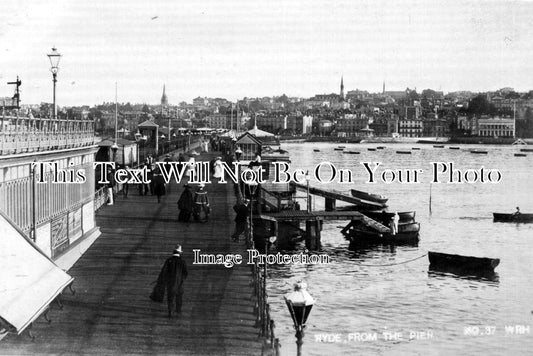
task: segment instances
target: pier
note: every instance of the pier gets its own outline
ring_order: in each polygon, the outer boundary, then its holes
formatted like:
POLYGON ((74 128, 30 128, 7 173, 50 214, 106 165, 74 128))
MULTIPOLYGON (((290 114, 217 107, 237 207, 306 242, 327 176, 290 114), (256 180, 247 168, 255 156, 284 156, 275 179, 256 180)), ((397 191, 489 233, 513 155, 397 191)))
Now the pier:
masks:
POLYGON ((279 223, 290 222, 295 222, 299 223, 305 221, 305 235, 306 247, 310 250, 315 250, 320 249, 321 243, 321 233, 323 221, 340 220, 350 220, 349 226, 354 222, 358 222, 371 227, 380 233, 390 233, 390 228, 358 211, 352 210, 336 210, 336 201, 338 200, 360 206, 368 206, 368 203, 361 204, 361 200, 333 190, 328 190, 312 187, 308 187, 302 184, 292 183, 293 190, 301 190, 309 192, 309 200, 312 199, 311 195, 322 197, 325 199, 325 211, 312 211, 310 201, 307 202, 308 210, 281 210, 283 203, 283 199, 263 189, 261 191, 261 201, 274 212, 261 212, 257 218, 271 222, 273 226, 272 230, 276 236, 279 234, 279 223))
MULTIPOLYGON (((62 311, 54 302, 47 316, 51 318, 50 324, 42 317, 36 320, 31 328, 33 340, 26 334, 6 336, 0 343, 0 354, 101 354, 156 355, 164 354, 183 355, 259 355, 264 344, 264 331, 258 322, 258 298, 252 282, 256 280, 249 265, 243 264, 228 268, 218 265, 193 265, 193 249, 199 249, 206 253, 230 253, 246 255, 244 242, 230 242, 230 236, 233 231, 233 213, 231 207, 236 203, 232 184, 212 184, 207 186, 212 211, 210 220, 205 223, 177 223, 178 211, 176 202, 183 189, 180 185, 173 184, 170 194, 165 195, 159 205, 156 196, 139 196, 136 189, 130 189, 128 197, 118 195, 113 206, 105 206, 98 211, 95 220, 103 233, 68 272, 74 279, 75 295, 65 291, 62 296, 62 311), (190 274, 184 284, 183 313, 178 317, 168 319, 166 300, 162 303, 151 302, 149 296, 162 266, 178 242, 182 245, 190 274)), ((210 160, 212 155, 204 155, 199 159, 210 160)))

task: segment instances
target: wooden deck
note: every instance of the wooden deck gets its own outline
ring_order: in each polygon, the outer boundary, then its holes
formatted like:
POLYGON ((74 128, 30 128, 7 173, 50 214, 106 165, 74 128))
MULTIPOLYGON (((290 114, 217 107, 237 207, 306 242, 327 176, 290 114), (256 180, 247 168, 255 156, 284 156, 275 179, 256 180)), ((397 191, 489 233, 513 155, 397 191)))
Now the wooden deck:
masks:
MULTIPOLYGON (((41 316, 33 326, 34 342, 25 333, 19 336, 10 335, 0 342, 0 354, 17 355, 21 354, 164 355, 260 355, 261 345, 253 311, 251 269, 245 264, 228 268, 220 266, 192 265, 193 249, 201 249, 203 253, 245 253, 244 243, 229 242, 234 227, 232 207, 235 201, 232 184, 219 185, 215 183, 207 186, 212 209, 212 219, 206 223, 177 223, 177 201, 182 189, 174 184, 170 195, 166 195, 159 205, 155 196, 139 196, 136 190, 131 189, 128 198, 118 196, 114 206, 104 206, 97 215, 97 223, 103 234, 68 272, 75 278, 74 287, 76 294, 64 293, 64 310, 53 305, 49 315, 53 322, 49 324, 41 316), (183 313, 179 318, 167 319, 167 303, 154 303, 148 298, 164 260, 170 255, 177 242, 182 244, 190 272, 185 287, 183 313)), ((210 160, 212 156, 203 156, 201 160, 210 160)))

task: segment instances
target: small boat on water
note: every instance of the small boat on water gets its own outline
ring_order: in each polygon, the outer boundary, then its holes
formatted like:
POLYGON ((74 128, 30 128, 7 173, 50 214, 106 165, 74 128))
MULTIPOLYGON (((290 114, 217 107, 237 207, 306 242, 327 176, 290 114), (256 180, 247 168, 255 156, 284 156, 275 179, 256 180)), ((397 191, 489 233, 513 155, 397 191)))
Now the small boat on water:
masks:
POLYGON ((360 152, 356 151, 344 151, 345 154, 360 154, 360 152))
POLYGON ((385 149, 385 146, 377 146, 377 149, 385 149))
POLYGON ((342 151, 345 149, 343 148, 334 148, 335 151, 342 151))
POLYGON ((344 149, 346 146, 339 145, 338 148, 340 148, 344 149))
POLYGON ((368 151, 376 151, 376 148, 368 148, 368 151))
POLYGON ((515 153, 514 156, 517 157, 526 157, 527 155, 523 153, 515 153))
POLYGON ((521 213, 518 214, 514 213, 493 213, 493 221, 496 222, 508 222, 525 223, 529 223, 533 222, 533 214, 521 213))
POLYGON ((475 154, 488 154, 488 151, 476 150, 471 150, 470 153, 475 154))
POLYGON ((461 147, 454 146, 450 146, 449 149, 455 150, 459 150, 460 148, 461 147))
POLYGON ((319 149, 315 149, 312 151, 316 152, 320 152, 320 150, 319 149))
POLYGON ((408 244, 417 243, 419 240, 419 232, 399 232, 396 234, 386 233, 382 233, 368 230, 364 228, 351 228, 345 236, 349 240, 354 243, 375 244, 381 244, 385 243, 390 244, 408 244))
POLYGON ((351 189, 351 193, 353 197, 373 202, 384 204, 388 201, 388 198, 382 195, 369 193, 362 191, 354 189, 351 189))
POLYGON ((415 150, 420 150, 420 148, 418 147, 413 147, 410 149, 415 150))
POLYGON ((396 151, 397 154, 411 154, 411 151, 396 151))
POLYGON ((444 148, 444 145, 433 145, 434 148, 444 148))
MULTIPOLYGON (((383 224, 388 226, 388 224, 391 220, 394 215, 394 212, 388 212, 382 211, 384 212, 364 212, 364 215, 383 224)), ((403 223, 411 223, 415 222, 415 218, 416 212, 414 211, 407 212, 398 212, 399 218, 399 226, 403 223)))
POLYGON ((533 149, 526 148, 524 149, 520 149, 521 152, 533 152, 533 149))
POLYGON ((494 258, 484 258, 443 253, 438 252, 428 251, 428 256, 430 264, 430 267, 445 268, 459 268, 466 271, 469 270, 485 270, 492 271, 500 264, 500 259, 494 258))

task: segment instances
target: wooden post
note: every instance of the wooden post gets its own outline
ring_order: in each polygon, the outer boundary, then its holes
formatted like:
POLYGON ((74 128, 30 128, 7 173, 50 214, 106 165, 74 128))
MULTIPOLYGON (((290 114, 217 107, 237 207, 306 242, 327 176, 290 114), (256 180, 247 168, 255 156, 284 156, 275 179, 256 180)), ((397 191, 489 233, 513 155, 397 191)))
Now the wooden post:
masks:
POLYGON ((320 241, 320 220, 306 220, 306 248, 311 251, 319 249, 321 244, 320 241))
POLYGON ((332 198, 325 197, 325 210, 328 211, 335 211, 336 209, 336 199, 332 198))

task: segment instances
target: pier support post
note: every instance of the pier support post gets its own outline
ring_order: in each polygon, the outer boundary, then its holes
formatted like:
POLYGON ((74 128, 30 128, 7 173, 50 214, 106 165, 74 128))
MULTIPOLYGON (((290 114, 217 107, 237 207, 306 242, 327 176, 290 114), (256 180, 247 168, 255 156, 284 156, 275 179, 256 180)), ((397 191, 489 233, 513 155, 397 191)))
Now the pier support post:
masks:
POLYGON ((336 199, 332 198, 325 197, 325 210, 328 211, 335 211, 336 209, 336 199))
POLYGON ((321 244, 320 240, 321 236, 320 232, 321 230, 321 225, 319 220, 306 220, 306 248, 310 251, 312 251, 320 249, 321 244))

